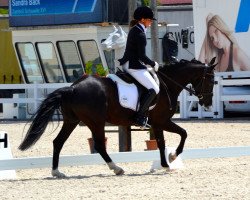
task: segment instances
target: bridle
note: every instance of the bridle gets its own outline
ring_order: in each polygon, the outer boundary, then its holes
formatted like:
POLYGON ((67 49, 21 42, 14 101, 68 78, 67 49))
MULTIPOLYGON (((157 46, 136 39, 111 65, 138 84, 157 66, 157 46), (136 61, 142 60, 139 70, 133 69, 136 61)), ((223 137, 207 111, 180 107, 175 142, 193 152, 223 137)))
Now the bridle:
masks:
POLYGON ((204 70, 202 78, 199 83, 198 83, 196 87, 199 87, 197 86, 201 85, 201 89, 198 95, 194 90, 195 95, 194 93, 194 95, 198 97, 198 99, 202 100, 204 97, 205 96, 212 96, 213 94, 212 90, 211 92, 203 92, 204 88, 204 83, 208 75, 209 76, 214 76, 214 74, 208 72, 208 68, 206 67, 204 70))
POLYGON ((162 76, 167 79, 174 83, 176 85, 183 89, 187 90, 189 93, 194 95, 198 97, 199 100, 201 100, 205 97, 203 96, 212 96, 213 94, 213 92, 207 92, 209 93, 203 92, 204 88, 204 84, 207 75, 211 76, 215 76, 214 75, 208 72, 207 67, 205 67, 203 74, 203 75, 200 81, 197 85, 196 87, 199 87, 197 86, 201 85, 201 89, 198 95, 196 92, 196 91, 191 88, 187 87, 188 86, 183 86, 168 76, 162 72, 160 71, 158 71, 158 77, 161 83, 164 87, 167 92, 168 90, 168 88, 164 81, 162 80, 161 76, 162 76))

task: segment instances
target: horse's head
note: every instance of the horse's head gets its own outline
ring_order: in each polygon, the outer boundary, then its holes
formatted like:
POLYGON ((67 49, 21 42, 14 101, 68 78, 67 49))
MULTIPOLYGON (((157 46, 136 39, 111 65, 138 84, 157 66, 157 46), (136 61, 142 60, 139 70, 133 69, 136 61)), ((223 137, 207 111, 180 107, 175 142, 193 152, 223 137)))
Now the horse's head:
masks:
POLYGON ((193 82, 192 84, 195 91, 195 93, 199 99, 199 104, 203 106, 208 107, 212 105, 213 90, 214 84, 214 69, 217 64, 214 64, 215 60, 215 58, 213 58, 208 65, 202 64, 202 63, 200 64, 205 66, 203 67, 202 68, 203 72, 202 70, 201 76, 197 77, 193 82))

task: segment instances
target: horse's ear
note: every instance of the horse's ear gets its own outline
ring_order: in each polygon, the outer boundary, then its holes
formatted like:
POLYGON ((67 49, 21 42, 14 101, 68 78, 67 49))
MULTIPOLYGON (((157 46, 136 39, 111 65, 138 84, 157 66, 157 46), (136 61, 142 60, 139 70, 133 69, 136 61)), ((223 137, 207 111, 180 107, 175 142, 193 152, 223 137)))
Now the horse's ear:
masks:
POLYGON ((213 57, 209 64, 211 66, 215 63, 216 57, 213 57))
POLYGON ((215 68, 218 63, 215 64, 210 66, 210 69, 212 70, 216 69, 215 68))

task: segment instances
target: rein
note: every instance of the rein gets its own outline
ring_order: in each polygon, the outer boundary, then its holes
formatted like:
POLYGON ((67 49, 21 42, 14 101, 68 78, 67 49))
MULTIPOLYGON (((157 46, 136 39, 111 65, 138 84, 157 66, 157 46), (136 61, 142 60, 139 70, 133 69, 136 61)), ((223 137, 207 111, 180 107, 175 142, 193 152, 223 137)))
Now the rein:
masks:
MULTIPOLYGON (((159 73, 166 78, 181 88, 186 90, 192 94, 196 96, 196 92, 193 90, 185 86, 183 86, 174 80, 163 73, 159 71, 158 73, 159 73)), ((161 83, 165 86, 163 87, 167 87, 164 81, 160 78, 161 83)))
MULTIPOLYGON (((198 97, 198 99, 203 99, 203 96, 206 95, 212 95, 209 93, 202 93, 204 81, 206 77, 207 71, 207 69, 205 68, 203 76, 201 82, 198 84, 201 84, 201 89, 200 94, 196 94, 195 90, 192 89, 187 87, 188 86, 183 86, 171 78, 160 71, 157 72, 159 73, 164 77, 171 81, 172 82, 176 85, 183 89, 187 90, 189 93, 194 95, 198 97)), ((159 79, 160 81, 166 89, 167 92, 168 89, 164 81, 160 78, 159 79)), ((158 77, 160 77, 159 75, 158 77)))

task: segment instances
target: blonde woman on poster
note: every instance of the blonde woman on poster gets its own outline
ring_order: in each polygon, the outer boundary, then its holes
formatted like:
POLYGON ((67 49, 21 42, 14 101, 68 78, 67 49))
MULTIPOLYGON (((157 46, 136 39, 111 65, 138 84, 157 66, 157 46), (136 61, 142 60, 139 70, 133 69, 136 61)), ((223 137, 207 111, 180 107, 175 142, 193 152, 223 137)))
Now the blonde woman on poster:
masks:
POLYGON ((246 71, 250 70, 250 59, 243 50, 239 47, 233 33, 219 15, 215 15, 209 14, 206 19, 207 29, 205 37, 200 51, 199 60, 202 62, 208 63, 212 58, 216 56, 218 64, 215 70, 219 72, 234 71, 246 71))

